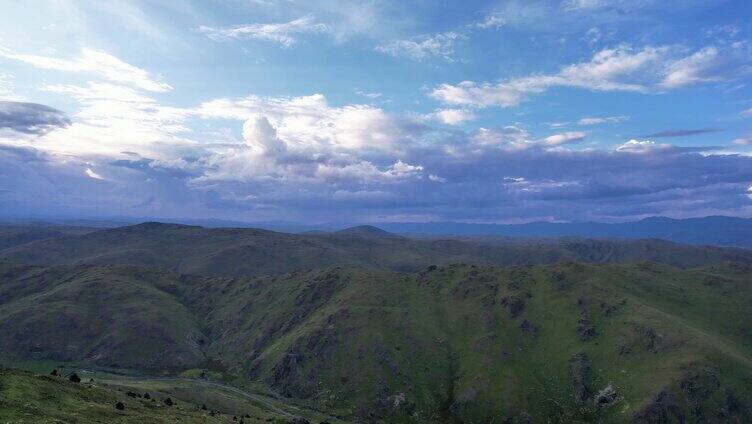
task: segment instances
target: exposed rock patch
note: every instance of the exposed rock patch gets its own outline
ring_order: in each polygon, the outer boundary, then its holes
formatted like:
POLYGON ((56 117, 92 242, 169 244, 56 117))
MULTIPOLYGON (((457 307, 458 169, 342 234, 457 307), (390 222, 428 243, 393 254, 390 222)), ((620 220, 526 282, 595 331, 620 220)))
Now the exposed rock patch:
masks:
POLYGON ((600 407, 604 407, 613 405, 619 402, 620 398, 618 394, 611 384, 607 386, 596 394, 594 398, 594 402, 596 406, 600 407))
POLYGON ((595 337, 597 334, 596 330, 590 319, 587 307, 587 302, 583 299, 579 299, 578 304, 580 311, 580 315, 578 321, 578 325, 577 332, 579 336, 582 341, 588 341, 595 337))
POLYGON ((591 399, 591 391, 588 385, 590 377, 591 367, 591 363, 589 357, 584 353, 577 353, 569 360, 570 370, 570 381, 573 393, 574 400, 577 405, 584 405, 591 399))

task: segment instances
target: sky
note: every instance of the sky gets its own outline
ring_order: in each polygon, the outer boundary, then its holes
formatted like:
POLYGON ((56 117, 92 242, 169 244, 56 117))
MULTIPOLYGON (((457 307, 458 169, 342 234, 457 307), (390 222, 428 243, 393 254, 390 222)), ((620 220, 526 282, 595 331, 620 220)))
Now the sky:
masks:
POLYGON ((312 0, 36 1, 0 1, 0 216, 210 218, 262 222, 473 222, 486 223, 632 221, 651 216, 690 217, 717 215, 752 217, 752 2, 745 0, 530 0, 439 2, 424 0, 312 0))

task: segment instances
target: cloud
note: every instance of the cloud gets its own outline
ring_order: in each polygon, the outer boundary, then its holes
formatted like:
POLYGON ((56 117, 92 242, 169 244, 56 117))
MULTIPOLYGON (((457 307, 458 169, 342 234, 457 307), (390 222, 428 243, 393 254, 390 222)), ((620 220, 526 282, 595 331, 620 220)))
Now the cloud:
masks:
POLYGON ((84 86, 59 84, 42 86, 39 90, 68 96, 79 103, 80 108, 72 117, 70 124, 59 130, 51 132, 34 141, 35 146, 62 153, 75 154, 100 154, 117 155, 121 152, 126 151, 162 159, 170 158, 177 154, 187 154, 191 151, 196 152, 195 142, 183 137, 191 131, 186 125, 186 121, 194 112, 187 109, 164 106, 148 95, 134 87, 100 82, 90 82, 84 86))
MULTIPOLYGON (((131 159, 115 161, 94 157, 85 161, 69 156, 64 160, 32 148, 8 148, 0 145, 0 180, 7 191, 2 200, 13 211, 45 210, 53 201, 58 212, 144 214, 169 217, 189 209, 192 215, 222 217, 230 219, 280 219, 322 221, 337 219, 378 220, 398 216, 423 216, 433 220, 504 221, 509 219, 604 220, 634 219, 649 215, 691 216, 714 213, 745 215, 752 205, 745 193, 752 179, 752 156, 703 154, 637 139, 615 149, 571 150, 544 144, 549 137, 539 138, 515 126, 466 134, 456 131, 443 140, 432 135, 432 143, 409 142, 398 160, 388 153, 371 159, 322 151, 317 155, 299 156, 270 118, 255 116, 245 126, 245 143, 192 160, 131 159), (117 184, 105 184, 87 174, 87 169, 117 184), (466 150, 463 154, 448 149, 466 150)), ((573 135, 556 141, 577 138, 573 135)))
POLYGON ((663 150, 670 149, 673 147, 668 144, 656 144, 655 142, 648 140, 640 140, 632 139, 617 147, 617 152, 636 153, 648 153, 652 152, 656 150, 663 150))
POLYGON ((625 3, 623 0, 565 0, 561 3, 563 8, 568 11, 602 9, 600 8, 610 7, 625 3))
POLYGON ((323 33, 329 31, 329 28, 324 24, 318 22, 311 16, 304 16, 288 22, 276 23, 258 23, 235 26, 230 28, 214 28, 206 26, 199 27, 199 30, 210 38, 216 41, 224 41, 230 39, 256 39, 276 42, 286 47, 290 47, 297 42, 297 35, 323 33))
POLYGON ((734 140, 732 144, 743 146, 748 146, 752 145, 752 136, 745 136, 747 137, 742 137, 734 140))
POLYGON ((543 145, 551 147, 576 142, 583 140, 586 136, 586 132, 564 132, 566 133, 555 134, 550 136, 543 139, 543 145))
POLYGON ((13 101, 20 101, 24 100, 19 96, 13 92, 13 86, 11 82, 12 75, 0 73, 0 100, 13 101))
POLYGON ((324 95, 318 94, 308 96, 294 97, 268 97, 250 96, 242 98, 222 98, 202 103, 196 111, 201 117, 246 120, 260 114, 267 117, 277 131, 280 138, 285 141, 291 150, 311 153, 326 150, 350 154, 357 152, 362 155, 399 151, 402 144, 415 141, 427 129, 424 125, 412 120, 387 113, 383 109, 370 105, 353 104, 340 107, 333 107, 328 104, 324 95))
POLYGON ((590 61, 565 66, 556 74, 542 74, 510 79, 497 84, 465 81, 455 85, 442 83, 431 91, 430 96, 447 104, 481 107, 496 106, 507 107, 519 105, 530 94, 540 93, 555 87, 566 87, 586 89, 596 91, 622 91, 644 93, 657 93, 667 90, 695 84, 729 80, 752 73, 752 50, 747 43, 735 43, 724 47, 707 47, 688 55, 684 54, 685 48, 678 46, 648 46, 638 49, 625 45, 596 52, 590 61))
POLYGON ((668 63, 664 71, 665 75, 659 86, 669 89, 703 83, 725 81, 752 73, 752 49, 747 42, 737 42, 725 48, 715 47, 706 47, 684 58, 668 63))
POLYGON ((9 129, 23 134, 40 135, 47 133, 53 130, 69 126, 71 122, 64 112, 58 110, 42 104, 18 102, 0 101, 0 129, 9 129))
POLYGON ((595 117, 588 117, 582 118, 578 120, 578 124, 582 126, 586 126, 602 124, 609 123, 619 123, 624 122, 630 119, 630 117, 622 115, 622 116, 595 117))
POLYGON ((405 40, 395 40, 381 46, 377 46, 376 50, 382 53, 398 57, 402 56, 416 61, 420 61, 428 58, 437 57, 442 58, 448 61, 453 61, 454 48, 457 41, 463 38, 463 35, 457 32, 452 31, 448 32, 417 37, 405 40))
POLYGON ((361 90, 356 90, 356 94, 357 94, 370 99, 375 99, 379 98, 383 96, 383 93, 377 92, 368 92, 361 90))
POLYGON ((506 19, 503 14, 497 12, 493 13, 490 13, 485 16, 483 20, 471 24, 471 27, 482 29, 498 29, 502 27, 506 24, 506 19))
POLYGON ((749 108, 739 113, 740 116, 743 117, 752 117, 752 108, 749 108))
POLYGON ((469 137, 471 142, 468 147, 473 151, 478 152, 477 148, 488 149, 497 149, 507 151, 542 150, 556 148, 565 144, 574 143, 582 140, 586 137, 586 133, 577 131, 560 133, 549 136, 542 139, 536 139, 526 130, 514 125, 510 125, 502 128, 481 128, 469 137))
MULTIPOLYGON (((94 73, 95 81, 73 84, 49 83, 38 89, 70 98, 79 104, 68 125, 32 137, 13 137, 0 139, 0 176, 4 213, 38 211, 102 214, 136 214, 169 217, 191 215, 242 219, 339 220, 399 217, 426 217, 438 220, 486 221, 516 219, 606 220, 657 214, 683 215, 718 213, 741 215, 752 212, 747 190, 752 179, 752 157, 688 149, 641 139, 631 140, 614 149, 580 148, 575 144, 588 135, 583 131, 534 134, 525 123, 478 129, 449 128, 417 115, 400 115, 369 104, 330 104, 322 94, 293 97, 246 96, 212 99, 194 107, 171 107, 159 101, 148 87, 94 73), (216 133, 197 133, 205 124, 216 133), (230 127, 236 134, 216 130, 230 127)), ((522 100, 535 90, 544 90, 574 78, 562 69, 559 73, 516 80, 512 92, 522 100)), ((625 80, 621 72, 590 69, 584 81, 598 80, 605 85, 633 84, 653 90, 660 84, 660 77, 634 75, 635 80, 625 80)), ((477 111, 464 106, 434 110, 431 119, 448 123, 464 122, 477 111)), ((582 125, 617 122, 622 116, 582 118, 582 125)), ((609 61, 622 53, 613 53, 589 67, 620 68, 609 61)), ((632 50, 618 61, 628 62, 642 50, 632 50)))
POLYGON ((600 7, 603 0, 566 0, 562 2, 562 6, 565 10, 569 10, 590 9, 600 7))
POLYGON ((666 130, 651 134, 640 137, 643 138, 655 138, 678 137, 682 137, 698 135, 721 131, 716 128, 702 128, 700 129, 684 129, 666 130))
POLYGON ((719 39, 723 41, 730 40, 734 39, 742 31, 738 26, 731 24, 727 24, 725 25, 717 25, 705 31, 705 37, 711 38, 715 38, 719 39))
POLYGON ((471 106, 476 107, 485 107, 497 105, 503 107, 516 106, 522 101, 526 93, 525 91, 512 85, 483 83, 479 85, 471 81, 463 81, 456 85, 446 84, 442 84, 431 91, 430 96, 447 104, 471 106))
POLYGON ((90 168, 86 168, 85 170, 85 174, 89 177, 93 179, 100 180, 104 180, 104 178, 96 172, 90 168))
POLYGON ((517 126, 511 125, 501 128, 479 128, 474 134, 470 136, 470 140, 474 146, 479 146, 485 148, 497 148, 505 150, 521 150, 529 148, 534 144, 531 134, 526 130, 517 126))
POLYGON ((38 68, 77 73, 85 72, 94 74, 106 80, 135 87, 142 90, 157 92, 173 90, 169 84, 154 79, 147 71, 129 64, 107 53, 89 49, 82 49, 80 56, 70 59, 65 59, 36 55, 15 53, 8 49, 0 46, 0 56, 24 62, 38 68))
POLYGON ((448 125, 457 125, 477 119, 477 116, 472 111, 461 109, 440 109, 428 115, 428 118, 438 120, 438 121, 448 125))
POLYGON ((207 170, 195 181, 232 180, 242 181, 259 180, 298 181, 312 184, 320 182, 336 183, 365 181, 369 182, 392 183, 422 175, 423 167, 400 160, 399 156, 420 140, 420 136, 429 129, 420 123, 391 115, 376 107, 368 105, 329 106, 323 94, 285 98, 266 98, 254 96, 232 99, 218 99, 202 104, 195 112, 206 119, 236 119, 245 121, 243 129, 246 146, 218 152, 202 159, 207 170))
POLYGON ((261 154, 275 157, 286 153, 286 145, 277 136, 277 131, 270 123, 266 117, 260 116, 249 119, 243 124, 243 136, 250 148, 256 150, 261 154))

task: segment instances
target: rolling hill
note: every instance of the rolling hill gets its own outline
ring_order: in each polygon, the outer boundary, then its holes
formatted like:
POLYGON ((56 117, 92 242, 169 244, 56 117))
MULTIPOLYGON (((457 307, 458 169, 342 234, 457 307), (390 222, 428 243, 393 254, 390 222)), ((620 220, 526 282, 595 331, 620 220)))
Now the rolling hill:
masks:
POLYGON ((62 237, 70 235, 82 235, 96 230, 97 229, 87 227, 65 226, 31 225, 0 225, 0 250, 19 245, 39 240, 49 239, 62 237))
POLYGON ((93 367, 138 369, 154 374, 205 373, 240 386, 263 388, 270 394, 356 421, 420 422, 671 422, 675 421, 748 422, 752 417, 752 331, 746 323, 752 321, 752 267, 743 264, 721 263, 697 269, 683 269, 656 263, 591 265, 569 264, 500 267, 468 265, 431 266, 415 274, 362 268, 331 268, 252 278, 199 277, 135 267, 83 266, 41 267, 3 263, 0 273, 0 354, 7 360, 63 361, 93 367))
POLYGON ((0 257, 16 262, 44 265, 81 264, 106 265, 130 265, 152 267, 192 274, 214 276, 249 276, 278 274, 295 270, 338 266, 401 271, 416 271, 433 264, 469 263, 487 265, 547 264, 574 261, 598 263, 617 263, 653 261, 685 268, 731 261, 752 263, 752 251, 743 249, 684 245, 658 240, 593 240, 569 239, 505 242, 496 240, 421 239, 393 236, 376 228, 361 227, 342 232, 322 234, 292 234, 253 229, 206 228, 176 224, 144 223, 138 225, 102 230, 81 235, 59 236, 17 245, 0 250, 0 257))

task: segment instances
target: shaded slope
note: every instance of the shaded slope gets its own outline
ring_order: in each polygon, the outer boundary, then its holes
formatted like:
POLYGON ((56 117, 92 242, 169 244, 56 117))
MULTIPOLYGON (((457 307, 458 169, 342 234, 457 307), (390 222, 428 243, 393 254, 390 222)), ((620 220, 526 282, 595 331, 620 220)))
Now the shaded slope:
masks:
MULTIPOLYGON (((205 338, 199 329, 197 320, 181 303, 154 283, 146 281, 134 272, 117 272, 107 268, 62 268, 15 267, 0 262, 0 337, 0 349, 7 355, 25 359, 50 359, 66 361, 87 361, 95 365, 158 370, 182 369, 204 363, 205 358, 201 350, 205 338)), ((189 284, 189 279, 182 279, 181 284, 189 284)))
POLYGON ((247 276, 276 274, 299 269, 345 266, 408 271, 414 271, 433 264, 467 263, 497 265, 542 264, 570 261, 583 261, 596 263, 654 261, 681 267, 693 267, 729 261, 752 262, 752 251, 739 249, 680 245, 658 240, 620 241, 590 240, 563 240, 516 243, 482 242, 450 239, 416 239, 385 237, 365 237, 361 234, 346 234, 302 235, 250 229, 211 229, 173 224, 146 223, 140 225, 104 230, 80 236, 70 236, 34 242, 1 250, 0 255, 16 262, 49 265, 73 264, 128 265, 155 267, 191 274, 222 276, 247 276))

